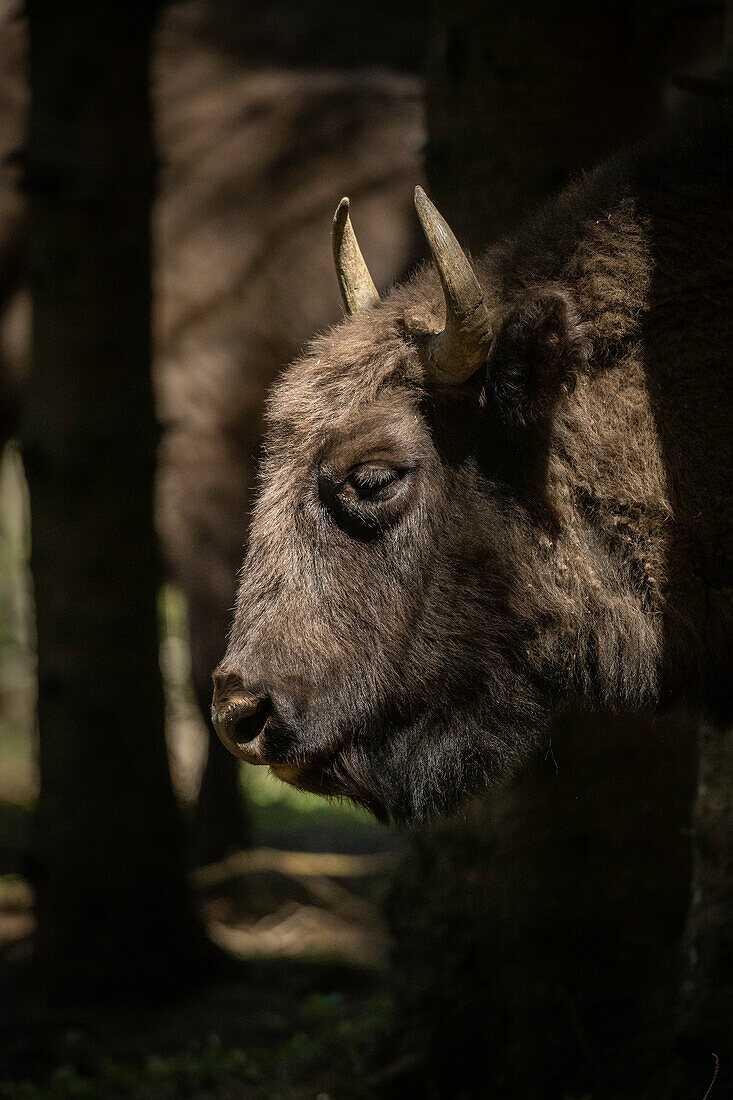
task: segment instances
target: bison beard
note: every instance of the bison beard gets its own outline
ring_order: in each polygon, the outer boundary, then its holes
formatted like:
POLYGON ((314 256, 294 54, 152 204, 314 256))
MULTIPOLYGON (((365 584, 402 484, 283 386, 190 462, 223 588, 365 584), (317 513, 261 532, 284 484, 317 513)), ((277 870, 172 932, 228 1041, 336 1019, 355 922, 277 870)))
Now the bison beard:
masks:
POLYGON ((516 715, 488 716, 469 707, 449 718, 440 713, 425 713, 411 725, 371 727, 354 735, 350 743, 330 758, 307 760, 302 763, 272 765, 272 770, 278 778, 300 789, 334 799, 347 798, 371 812, 379 820, 403 827, 423 824, 435 816, 451 814, 464 798, 506 778, 541 740, 543 725, 540 708, 529 694, 517 703, 516 715), (534 712, 538 721, 534 724, 528 719, 534 712), (502 736, 488 731, 502 729, 502 736))

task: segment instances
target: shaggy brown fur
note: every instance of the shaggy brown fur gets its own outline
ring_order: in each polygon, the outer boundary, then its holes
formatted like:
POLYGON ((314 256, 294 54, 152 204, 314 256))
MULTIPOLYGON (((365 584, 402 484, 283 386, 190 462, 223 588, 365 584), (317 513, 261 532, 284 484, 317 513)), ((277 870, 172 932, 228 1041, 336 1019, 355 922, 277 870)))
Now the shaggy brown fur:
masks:
POLYGON ((486 367, 461 387, 438 388, 427 378, 422 347, 443 322, 443 295, 431 268, 319 339, 272 390, 263 472, 230 642, 217 682, 217 706, 242 707, 243 721, 230 723, 230 740, 246 760, 269 763, 280 776, 305 788, 350 797, 397 821, 421 821, 514 770, 545 737, 550 716, 565 700, 580 694, 601 707, 663 705, 685 701, 722 723, 733 719, 729 664, 733 634, 731 579, 733 545, 730 335, 730 116, 725 113, 672 130, 645 148, 610 162, 566 191, 514 239, 494 249, 475 265, 499 335, 486 367))

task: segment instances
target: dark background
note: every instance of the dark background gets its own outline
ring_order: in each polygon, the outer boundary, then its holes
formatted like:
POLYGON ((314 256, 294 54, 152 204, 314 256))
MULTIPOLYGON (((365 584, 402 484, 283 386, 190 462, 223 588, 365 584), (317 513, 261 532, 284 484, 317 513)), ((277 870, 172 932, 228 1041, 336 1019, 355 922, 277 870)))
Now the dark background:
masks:
POLYGON ((659 0, 422 4, 203 0, 168 5, 58 0, 0 2, 0 413, 0 692, 0 1096, 382 1097, 398 1092, 431 1097, 703 1097, 714 1063, 685 1064, 674 1045, 675 997, 690 878, 690 826, 696 730, 689 720, 577 715, 557 725, 549 757, 534 762, 514 784, 415 838, 396 835, 351 809, 296 794, 252 768, 244 776, 207 730, 211 669, 222 652, 246 532, 265 389, 308 337, 340 315, 328 237, 333 209, 348 192, 362 247, 381 287, 424 258, 411 207, 412 188, 422 179, 464 243, 478 252, 595 161, 652 133, 686 98, 724 94, 724 6, 659 0))

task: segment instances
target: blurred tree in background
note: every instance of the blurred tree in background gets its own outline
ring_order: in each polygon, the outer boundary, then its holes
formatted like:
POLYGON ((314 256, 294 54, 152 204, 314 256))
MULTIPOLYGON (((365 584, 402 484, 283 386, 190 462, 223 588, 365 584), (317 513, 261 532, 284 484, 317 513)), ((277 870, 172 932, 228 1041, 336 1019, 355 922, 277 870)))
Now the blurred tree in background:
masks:
POLYGON ((200 938, 186 884, 178 813, 171 790, 163 732, 163 712, 155 607, 159 575, 152 521, 152 490, 156 437, 150 382, 150 266, 149 215, 153 184, 148 63, 154 4, 73 0, 29 0, 32 102, 29 128, 27 183, 31 203, 30 276, 33 300, 33 348, 28 400, 21 431, 32 504, 32 566, 37 607, 41 789, 37 817, 37 961, 43 981, 66 998, 124 988, 140 992, 183 980, 197 956, 200 938))

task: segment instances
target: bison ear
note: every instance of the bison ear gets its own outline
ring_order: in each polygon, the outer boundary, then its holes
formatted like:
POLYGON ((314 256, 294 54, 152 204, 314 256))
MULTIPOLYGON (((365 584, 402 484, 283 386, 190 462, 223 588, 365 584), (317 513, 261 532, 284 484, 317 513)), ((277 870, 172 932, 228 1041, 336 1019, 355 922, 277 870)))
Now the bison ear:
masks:
POLYGON ((562 290, 545 289, 528 294, 515 304, 501 326, 489 364, 488 391, 493 394, 495 405, 501 419, 518 427, 537 423, 548 418, 562 393, 571 391, 578 377, 586 368, 591 351, 591 343, 571 297, 562 290))

